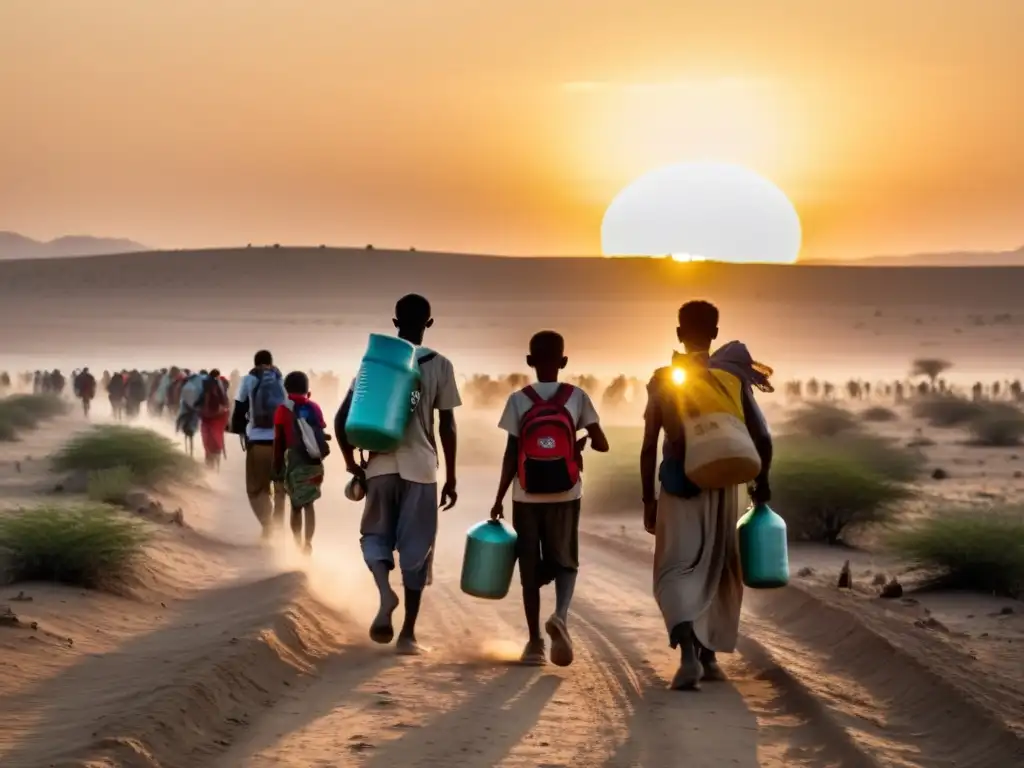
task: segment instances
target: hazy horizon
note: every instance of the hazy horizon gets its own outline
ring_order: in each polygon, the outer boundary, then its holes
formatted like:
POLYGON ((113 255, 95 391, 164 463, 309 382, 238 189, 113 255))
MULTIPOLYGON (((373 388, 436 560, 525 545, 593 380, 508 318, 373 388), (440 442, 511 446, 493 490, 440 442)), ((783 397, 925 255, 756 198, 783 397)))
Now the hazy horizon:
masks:
POLYGON ((657 0, 639 10, 622 0, 469 4, 456 0, 405 3, 401 12, 367 1, 260 2, 11 0, 0 6, 0 212, 0 227, 43 240, 74 232, 131 239, 160 248, 218 247, 254 243, 321 243, 517 255, 599 255, 601 215, 615 194, 633 178, 660 164, 710 157, 743 164, 774 181, 792 200, 802 219, 804 260, 928 252, 1010 250, 1024 242, 1024 148, 1015 136, 1024 116, 1015 76, 1024 68, 1024 3, 1008 0, 950 0, 939 13, 930 0, 844 4, 742 0, 712 6, 657 0))

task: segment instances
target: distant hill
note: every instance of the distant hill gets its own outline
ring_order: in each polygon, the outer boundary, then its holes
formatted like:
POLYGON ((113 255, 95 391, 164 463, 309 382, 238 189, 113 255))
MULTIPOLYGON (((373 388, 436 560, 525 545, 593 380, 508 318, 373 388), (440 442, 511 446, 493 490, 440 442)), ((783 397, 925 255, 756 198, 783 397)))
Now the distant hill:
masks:
POLYGON ((81 235, 63 236, 47 242, 38 241, 14 232, 0 232, 0 260, 71 257, 103 255, 145 251, 148 247, 130 240, 121 238, 104 238, 81 235))
POLYGON ((898 267, 1003 267, 1024 266, 1024 247, 1011 251, 954 252, 887 256, 878 256, 838 261, 834 260, 802 260, 802 264, 842 264, 847 266, 898 267))
POLYGON ((932 267, 679 263, 663 258, 513 258, 444 253, 328 248, 254 248, 151 252, 101 256, 0 261, 0 348, 8 366, 49 364, 70 367, 91 360, 129 361, 158 366, 184 361, 230 368, 247 364, 254 349, 270 348, 289 366, 351 371, 371 332, 391 333, 394 301, 407 292, 423 293, 431 301, 437 319, 430 340, 456 357, 463 372, 521 370, 529 337, 542 328, 556 329, 568 339, 572 370, 610 374, 626 371, 650 372, 677 345, 673 330, 679 303, 694 298, 712 299, 722 310, 724 339, 741 338, 782 375, 850 376, 903 375, 914 356, 940 356, 956 361, 956 372, 995 367, 1016 377, 1024 362, 1020 342, 1024 313, 1019 306, 1024 267, 932 267))

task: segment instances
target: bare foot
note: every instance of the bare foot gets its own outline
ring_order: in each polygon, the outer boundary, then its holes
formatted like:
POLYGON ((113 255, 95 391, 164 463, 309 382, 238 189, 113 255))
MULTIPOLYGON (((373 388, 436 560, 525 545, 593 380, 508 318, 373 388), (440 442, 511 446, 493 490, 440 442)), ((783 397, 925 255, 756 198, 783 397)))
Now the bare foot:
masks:
POLYGON ((717 660, 716 655, 713 651, 702 650, 699 656, 700 663, 703 668, 701 680, 706 681, 720 682, 728 679, 717 660))
POLYGON ((369 633, 372 641, 381 644, 389 644, 394 637, 394 630, 392 620, 392 616, 399 604, 399 597, 392 589, 382 601, 378 613, 371 625, 369 633))
POLYGON ((700 662, 695 653, 692 658, 684 659, 674 676, 670 686, 672 690, 687 691, 696 691, 700 690, 700 681, 703 677, 704 671, 700 662))
POLYGON ((399 655, 416 656, 424 654, 427 649, 420 645, 418 643, 414 637, 410 637, 400 636, 397 641, 395 650, 399 655))

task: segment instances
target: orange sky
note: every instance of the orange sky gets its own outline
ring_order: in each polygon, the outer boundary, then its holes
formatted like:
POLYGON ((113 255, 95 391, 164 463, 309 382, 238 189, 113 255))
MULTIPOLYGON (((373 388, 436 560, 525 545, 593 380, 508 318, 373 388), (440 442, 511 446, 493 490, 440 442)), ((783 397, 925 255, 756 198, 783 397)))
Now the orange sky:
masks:
POLYGON ((824 258, 937 250, 1011 248, 1024 244, 1024 100, 1019 82, 1024 70, 1024 0, 516 0, 4 0, 0 5, 0 227, 43 238, 69 233, 127 236, 149 244, 177 247, 265 242, 355 244, 518 254, 598 253, 601 213, 619 188, 654 165, 710 156, 744 163, 774 180, 794 201, 805 225, 804 257, 824 258))

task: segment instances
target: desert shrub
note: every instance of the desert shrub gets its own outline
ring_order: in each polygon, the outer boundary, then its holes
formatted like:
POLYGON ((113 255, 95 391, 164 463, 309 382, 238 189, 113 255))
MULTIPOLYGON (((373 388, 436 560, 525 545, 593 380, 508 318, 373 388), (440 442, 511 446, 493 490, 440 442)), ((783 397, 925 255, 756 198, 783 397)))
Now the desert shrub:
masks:
POLYGON ((2 401, 3 406, 15 408, 33 415, 39 420, 53 418, 67 412, 67 404, 60 397, 50 394, 22 394, 12 396, 2 401))
POLYGON ((124 466, 119 466, 106 469, 93 470, 88 476, 86 493, 90 500, 107 504, 124 505, 129 493, 135 485, 135 478, 131 468, 124 466))
POLYGON ((798 540, 821 541, 831 544, 839 543, 851 527, 890 521, 894 505, 908 496, 908 491, 898 482, 874 468, 852 449, 833 439, 819 439, 815 441, 804 440, 796 444, 781 444, 777 447, 771 473, 773 506, 786 520, 791 537, 798 540))
POLYGON ((14 395, 0 400, 0 441, 14 441, 19 431, 34 428, 42 421, 56 417, 66 411, 66 405, 61 399, 53 395, 14 395))
POLYGON ((859 428, 859 423, 856 416, 844 408, 828 403, 811 403, 803 406, 790 416, 784 426, 786 431, 791 433, 816 437, 830 437, 845 433, 856 432, 859 428))
POLYGON ((957 396, 947 395, 931 396, 915 401, 912 407, 912 413, 914 417, 926 420, 932 427, 951 427, 964 425, 977 417, 983 409, 982 405, 957 396))
POLYGON ((866 409, 861 413, 861 417, 864 421, 874 423, 881 423, 890 422, 898 420, 898 415, 891 409, 881 406, 874 406, 866 409))
POLYGON ((89 472, 119 468, 127 468, 138 483, 150 485, 164 481, 182 479, 194 473, 197 465, 177 449, 172 441, 148 429, 118 425, 104 425, 93 427, 75 436, 58 451, 54 458, 54 468, 58 471, 82 471, 89 472))
POLYGON ((103 505, 87 505, 69 508, 46 506, 19 510, 0 518, 0 549, 3 553, 6 567, 5 579, 8 583, 21 581, 44 580, 91 588, 112 586, 123 580, 142 550, 146 540, 146 532, 137 522, 103 505))
POLYGON ((1019 445, 1024 437, 1024 413, 1012 405, 1004 403, 988 403, 981 407, 967 425, 974 444, 983 446, 1002 447, 1019 445))
POLYGON ((902 447, 897 440, 861 433, 853 433, 834 437, 814 437, 806 435, 782 435, 774 440, 776 454, 783 457, 798 455, 812 456, 819 452, 867 469, 889 480, 896 482, 910 482, 918 478, 923 469, 926 459, 922 452, 902 447))
POLYGON ((896 552, 920 566, 934 571, 936 585, 997 594, 1017 598, 1024 597, 1024 508, 971 509, 944 509, 912 528, 895 532, 890 536, 889 543, 896 552))

